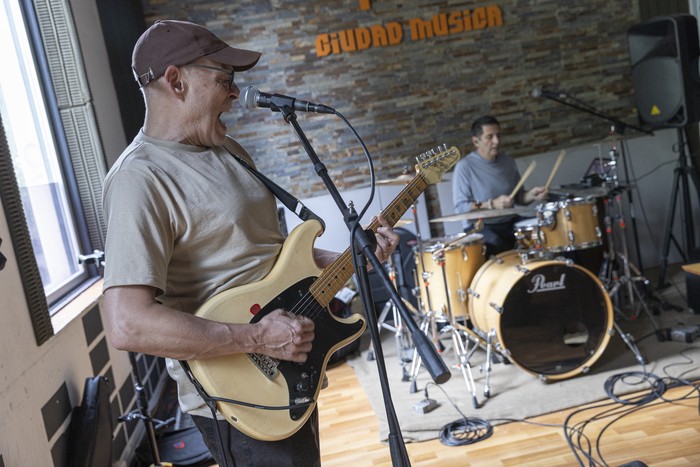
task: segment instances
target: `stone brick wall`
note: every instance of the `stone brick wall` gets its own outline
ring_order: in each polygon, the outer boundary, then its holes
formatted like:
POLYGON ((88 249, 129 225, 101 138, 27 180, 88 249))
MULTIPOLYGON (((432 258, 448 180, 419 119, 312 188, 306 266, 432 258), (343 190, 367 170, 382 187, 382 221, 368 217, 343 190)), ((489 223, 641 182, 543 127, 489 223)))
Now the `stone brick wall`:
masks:
MULTIPOLYGON (((640 21, 637 0, 537 0, 347 1, 280 0, 184 1, 142 0, 147 24, 161 18, 186 19, 202 24, 230 43, 264 52, 257 67, 235 78, 240 88, 252 84, 261 90, 289 95, 333 106, 350 121, 369 148, 379 180, 399 175, 405 167, 413 167, 416 155, 441 143, 458 146, 465 154, 470 148, 468 130, 474 117, 488 112, 499 117, 505 130, 508 150, 517 157, 603 140, 610 126, 605 120, 550 100, 530 96, 534 87, 565 91, 604 113, 630 123, 636 123, 627 51, 626 29, 640 21)), ((227 120, 231 132, 250 150, 262 171, 301 198, 325 192, 293 130, 279 114, 263 109, 248 111, 237 106, 227 120)), ((368 185, 368 166, 357 141, 338 117, 297 112, 298 123, 342 190, 368 185)))

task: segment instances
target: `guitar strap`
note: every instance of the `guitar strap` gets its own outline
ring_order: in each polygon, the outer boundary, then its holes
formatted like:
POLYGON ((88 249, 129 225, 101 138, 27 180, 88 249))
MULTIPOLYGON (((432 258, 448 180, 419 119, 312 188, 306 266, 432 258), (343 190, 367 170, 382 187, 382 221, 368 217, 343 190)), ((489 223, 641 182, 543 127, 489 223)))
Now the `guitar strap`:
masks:
POLYGON ((288 209, 299 217, 303 221, 310 219, 314 219, 320 222, 325 231, 325 224, 323 220, 309 209, 299 200, 260 172, 239 156, 231 151, 226 145, 222 145, 226 150, 252 174, 265 184, 268 188, 288 209))

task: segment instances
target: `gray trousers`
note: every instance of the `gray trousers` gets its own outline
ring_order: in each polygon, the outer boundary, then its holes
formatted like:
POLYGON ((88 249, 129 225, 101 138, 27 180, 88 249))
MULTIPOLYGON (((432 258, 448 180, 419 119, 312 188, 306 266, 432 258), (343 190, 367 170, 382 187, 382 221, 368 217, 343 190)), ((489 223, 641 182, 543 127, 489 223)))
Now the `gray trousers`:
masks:
POLYGON ((306 423, 294 434, 288 438, 278 441, 260 441, 241 433, 225 420, 216 421, 210 418, 198 416, 192 416, 193 421, 201 433, 204 441, 215 460, 221 467, 267 467, 271 466, 308 467, 320 466, 320 449, 318 427, 318 412, 315 408, 306 423))

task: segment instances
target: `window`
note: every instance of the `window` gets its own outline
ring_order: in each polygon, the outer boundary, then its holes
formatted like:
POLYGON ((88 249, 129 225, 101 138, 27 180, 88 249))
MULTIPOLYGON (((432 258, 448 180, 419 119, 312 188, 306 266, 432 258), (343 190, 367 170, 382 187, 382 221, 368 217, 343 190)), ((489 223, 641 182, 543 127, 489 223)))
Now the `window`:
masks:
POLYGON ((102 248, 104 227, 99 200, 105 169, 89 93, 81 63, 78 45, 67 3, 45 0, 17 2, 10 0, 0 0, 0 41, 3 45, 0 54, 4 69, 0 76, 0 113, 5 136, 0 153, 0 193, 8 222, 33 323, 37 332, 37 342, 41 343, 53 334, 52 328, 37 331, 37 323, 43 321, 76 293, 99 278, 99 272, 93 252, 102 248))

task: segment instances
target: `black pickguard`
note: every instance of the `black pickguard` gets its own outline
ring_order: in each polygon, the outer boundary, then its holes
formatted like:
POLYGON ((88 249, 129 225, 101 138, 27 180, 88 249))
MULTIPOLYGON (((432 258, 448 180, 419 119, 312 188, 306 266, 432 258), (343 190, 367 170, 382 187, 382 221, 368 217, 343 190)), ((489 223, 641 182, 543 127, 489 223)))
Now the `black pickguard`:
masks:
POLYGON ((325 363, 332 348, 340 342, 360 332, 364 325, 363 320, 348 324, 337 321, 326 308, 321 306, 309 292, 309 288, 317 277, 308 277, 292 285, 275 297, 254 316, 251 322, 256 322, 275 309, 282 308, 290 312, 308 317, 315 322, 315 336, 312 348, 304 364, 286 361, 280 361, 278 367, 279 372, 285 377, 288 387, 290 405, 300 404, 304 401, 314 402, 307 406, 291 409, 290 416, 293 421, 300 418, 316 404, 314 399, 318 386, 322 383, 325 370, 325 363))

